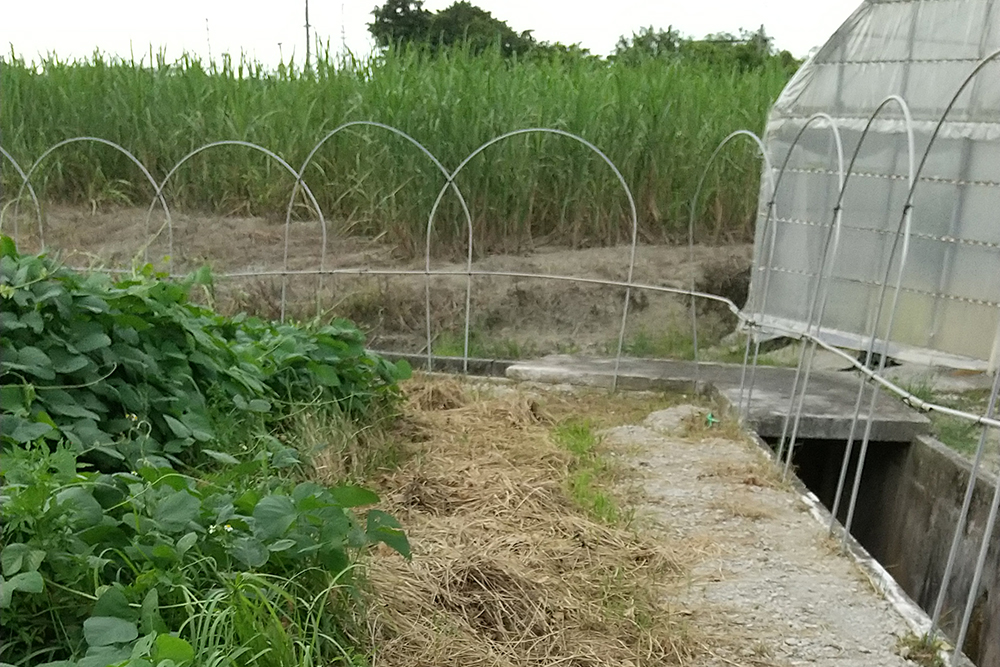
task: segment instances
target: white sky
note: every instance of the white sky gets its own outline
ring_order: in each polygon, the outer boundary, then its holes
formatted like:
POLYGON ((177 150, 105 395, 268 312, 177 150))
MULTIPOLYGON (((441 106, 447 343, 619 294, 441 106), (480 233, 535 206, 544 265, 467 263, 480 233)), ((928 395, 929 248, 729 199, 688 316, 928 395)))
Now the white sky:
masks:
MULTIPOLYGON (((304 1, 226 0, 26 0, 5 0, 0 21, 0 48, 31 60, 52 52, 65 59, 89 56, 97 46, 105 53, 127 57, 132 49, 138 58, 162 47, 171 61, 186 51, 207 57, 209 37, 215 59, 224 51, 236 55, 242 51, 268 65, 276 65, 282 52, 286 60, 294 52, 300 64, 304 55, 304 1)), ((713 32, 737 32, 739 28, 755 29, 763 24, 778 46, 800 57, 823 43, 859 4, 862 0, 756 0, 479 0, 473 2, 519 31, 533 29, 536 39, 580 44, 601 55, 611 52, 619 36, 649 25, 662 29, 672 25, 686 35, 700 37, 713 32)), ((377 0, 310 0, 310 22, 316 35, 330 42, 332 50, 340 49, 342 30, 348 48, 365 55, 373 48, 366 27, 377 0)), ((451 0, 426 0, 425 9, 437 10, 451 4, 451 0)))

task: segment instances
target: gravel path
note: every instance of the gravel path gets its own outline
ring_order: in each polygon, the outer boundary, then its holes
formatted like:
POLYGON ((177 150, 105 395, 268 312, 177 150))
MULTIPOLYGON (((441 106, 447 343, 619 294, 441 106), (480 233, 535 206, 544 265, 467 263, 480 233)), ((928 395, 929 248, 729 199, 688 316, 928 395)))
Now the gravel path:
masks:
POLYGON ((642 512, 695 559, 690 583, 680 592, 677 603, 691 609, 698 625, 713 624, 716 631, 746 638, 731 648, 712 650, 716 657, 705 665, 806 665, 846 667, 901 666, 914 664, 897 655, 897 638, 909 632, 906 624, 851 559, 841 555, 795 491, 781 483, 756 445, 719 437, 704 428, 685 434, 694 406, 683 406, 651 414, 642 425, 607 430, 604 440, 642 472, 645 500, 642 512))

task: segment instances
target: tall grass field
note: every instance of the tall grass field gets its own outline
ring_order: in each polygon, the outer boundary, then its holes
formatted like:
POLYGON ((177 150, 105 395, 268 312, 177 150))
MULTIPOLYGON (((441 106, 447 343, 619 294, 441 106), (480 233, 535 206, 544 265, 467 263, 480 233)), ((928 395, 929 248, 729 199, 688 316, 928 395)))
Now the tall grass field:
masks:
MULTIPOLYGON (((709 156, 725 135, 739 128, 762 130, 768 108, 790 76, 777 62, 749 72, 694 62, 647 61, 625 65, 573 55, 510 61, 494 53, 475 55, 458 49, 433 59, 411 51, 392 51, 363 61, 322 55, 309 73, 287 67, 271 72, 258 63, 226 60, 212 67, 190 58, 171 64, 155 56, 128 62, 96 55, 85 61, 67 62, 51 56, 36 65, 9 55, 0 66, 0 143, 25 169, 53 143, 82 134, 119 142, 147 166, 157 181, 192 148, 226 138, 253 142, 274 151, 298 169, 314 145, 330 130, 346 121, 371 120, 389 124, 415 137, 451 170, 480 145, 505 131, 546 126, 580 135, 601 148, 618 167, 636 196, 641 241, 665 242, 685 235, 692 195, 709 156)), ((597 155, 565 136, 530 134, 493 146, 471 161, 457 179, 473 214, 477 252, 517 251, 543 243, 606 245, 626 241, 632 236, 628 204, 615 175, 597 155)), ((427 217, 444 179, 427 158, 405 140, 376 128, 351 128, 326 143, 304 176, 338 233, 380 236, 411 253, 423 247, 427 217)), ((207 151, 182 167, 165 190, 169 201, 183 209, 282 217, 295 180, 275 162, 250 148, 228 146, 207 151)), ((77 143, 57 150, 41 164, 31 182, 47 201, 146 206, 153 190, 131 162, 107 146, 77 143)), ((702 241, 749 240, 760 172, 759 158, 749 142, 734 142, 714 167, 696 212, 702 241)), ((457 252, 466 242, 465 224, 455 197, 446 196, 436 226, 435 246, 457 252)), ((21 180, 5 158, 2 169, 3 201, 10 203, 21 180)), ((301 195, 294 210, 297 217, 311 216, 301 195)))

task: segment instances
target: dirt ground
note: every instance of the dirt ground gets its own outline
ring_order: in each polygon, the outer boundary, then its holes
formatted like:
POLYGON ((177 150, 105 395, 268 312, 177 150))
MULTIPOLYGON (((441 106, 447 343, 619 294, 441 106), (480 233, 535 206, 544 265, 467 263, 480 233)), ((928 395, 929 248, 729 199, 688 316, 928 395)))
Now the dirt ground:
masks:
POLYGON ((415 552, 411 564, 384 553, 370 563, 371 580, 380 600, 374 609, 375 665, 505 665, 784 667, 799 665, 858 667, 907 665, 896 644, 908 631, 903 619, 883 600, 854 563, 826 542, 824 532, 760 450, 727 421, 709 429, 704 426, 705 405, 685 404, 691 398, 659 394, 615 395, 578 389, 424 377, 407 384, 409 418, 417 434, 409 458, 380 482, 390 509, 405 525, 415 552), (574 503, 580 460, 558 444, 557 431, 566 423, 586 424, 599 438, 602 473, 586 483, 611 490, 621 507, 617 521, 604 521, 574 503))
MULTIPOLYGON (((209 265, 215 274, 282 270, 284 263, 284 221, 174 213, 172 249, 162 213, 154 212, 147 226, 145 209, 96 210, 46 206, 44 234, 47 248, 56 249, 69 266, 127 269, 146 260, 179 274, 209 265)), ((472 355, 499 358, 522 358, 556 352, 606 353, 617 341, 625 295, 625 289, 560 281, 489 276, 474 278, 471 302, 472 355)), ((425 276, 295 276, 285 286, 288 315, 298 318, 345 316, 368 332, 370 345, 379 349, 410 352, 426 350, 425 276)), ((667 287, 689 287, 693 277, 698 287, 738 300, 745 297, 752 246, 746 244, 720 247, 696 247, 692 263, 687 246, 640 246, 637 251, 633 281, 667 287)), ((318 222, 292 222, 288 235, 288 269, 297 270, 332 268, 424 270, 424 258, 403 257, 398 250, 375 239, 341 238, 329 232, 325 256, 318 222)), ((632 292, 626 350, 637 356, 683 356, 690 345, 690 305, 686 299, 647 291, 632 292)), ((528 255, 476 257, 475 270, 543 274, 616 280, 626 280, 629 247, 574 249, 543 247, 528 255)), ((430 278, 432 335, 435 354, 461 355, 463 348, 466 278, 434 277, 430 278)), ((246 310, 274 318, 281 314, 282 279, 276 276, 217 278, 213 304, 222 311, 246 310)), ((734 328, 735 320, 718 308, 703 310, 699 333, 707 340, 717 340, 734 328)), ((22 209, 18 228, 22 249, 38 248, 39 241, 34 213, 22 209)), ((459 258, 434 257, 433 269, 464 270, 466 264, 459 258)), ((4 221, 5 234, 14 231, 9 210, 4 221)))

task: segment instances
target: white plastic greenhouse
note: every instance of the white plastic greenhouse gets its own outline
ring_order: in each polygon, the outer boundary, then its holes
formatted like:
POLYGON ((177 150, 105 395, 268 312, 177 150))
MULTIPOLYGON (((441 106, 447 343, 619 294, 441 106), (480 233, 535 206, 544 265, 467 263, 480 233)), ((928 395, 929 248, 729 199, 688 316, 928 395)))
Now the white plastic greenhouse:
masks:
POLYGON ((764 321, 779 329, 803 331, 810 326, 831 344, 865 350, 877 324, 877 341, 889 340, 889 353, 905 359, 970 369, 996 369, 1000 362, 1000 54, 1000 0, 867 0, 793 78, 774 105, 767 123, 765 142, 772 165, 762 183, 756 249, 760 262, 754 276, 749 309, 763 310, 764 321), (908 207, 911 176, 919 171, 908 207), (858 144, 877 110, 863 144, 858 144), (899 280, 898 306, 892 308, 899 280), (828 270, 829 281, 819 279, 828 270))

